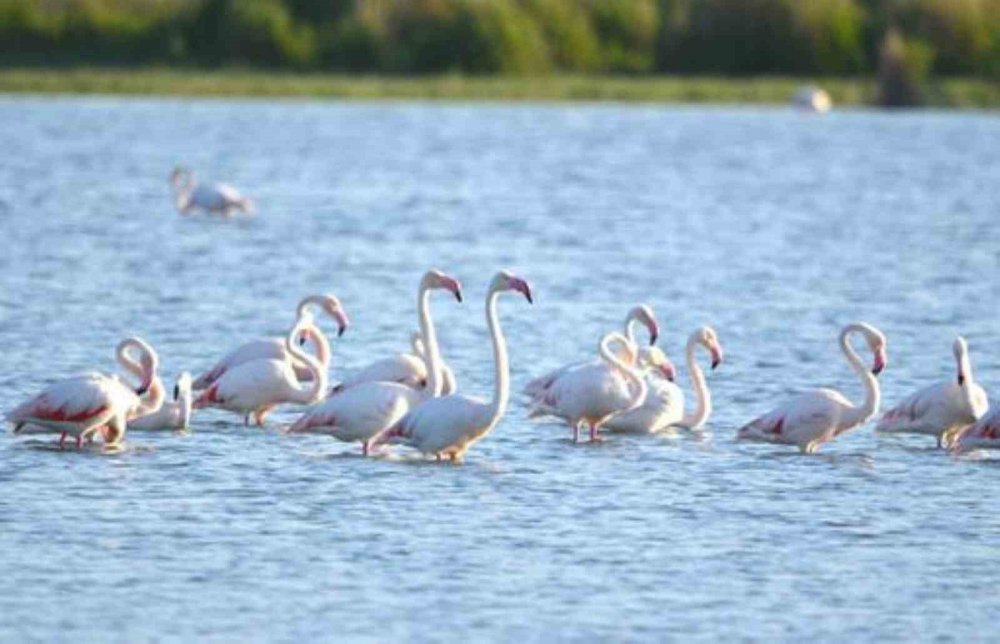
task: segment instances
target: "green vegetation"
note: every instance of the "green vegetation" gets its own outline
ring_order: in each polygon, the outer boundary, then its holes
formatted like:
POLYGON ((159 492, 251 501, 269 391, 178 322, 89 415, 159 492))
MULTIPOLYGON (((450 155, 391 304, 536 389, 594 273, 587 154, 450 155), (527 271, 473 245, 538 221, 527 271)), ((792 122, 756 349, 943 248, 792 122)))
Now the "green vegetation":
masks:
MULTIPOLYGON (((608 93, 656 97, 711 94, 720 100, 773 86, 776 81, 738 82, 725 88, 718 81, 661 79, 663 75, 746 77, 756 76, 882 78, 880 92, 854 80, 830 85, 834 93, 904 104, 920 101, 965 103, 972 94, 977 102, 996 93, 988 85, 1000 79, 1000 0, 0 0, 0 66, 9 70, 2 81, 8 90, 34 83, 43 91, 58 79, 73 81, 73 73, 42 72, 32 81, 23 70, 68 67, 249 68, 297 72, 285 81, 275 80, 282 94, 357 93, 475 94, 562 97, 578 92, 597 99, 608 93), (447 76, 416 81, 360 79, 352 90, 346 80, 301 74, 342 73, 387 76, 447 76), (969 92, 948 90, 950 77, 980 79, 969 92), (453 80, 451 74, 521 77, 519 81, 453 80), (606 76, 651 79, 649 90, 638 90, 630 80, 610 81, 606 76), (601 79, 585 80, 578 75, 599 75, 601 79), (549 75, 562 80, 532 80, 549 75)), ((124 83, 133 91, 196 83, 194 74, 149 73, 141 80, 136 74, 79 72, 88 88, 124 83)), ((213 77, 226 88, 207 93, 262 93, 240 72, 213 77)))
MULTIPOLYGON (((772 77, 739 79, 704 77, 628 77, 614 76, 472 77, 456 75, 411 77, 355 76, 319 73, 295 73, 229 69, 213 71, 165 69, 122 70, 100 69, 42 70, 33 68, 0 70, 0 92, 202 96, 297 97, 323 97, 353 99, 412 99, 684 102, 785 104, 803 80, 789 77, 772 77)), ((947 79, 929 84, 927 103, 934 106, 975 108, 1000 107, 1000 84, 973 79, 947 79)), ((871 103, 878 93, 873 79, 826 78, 819 81, 839 106, 871 103)))

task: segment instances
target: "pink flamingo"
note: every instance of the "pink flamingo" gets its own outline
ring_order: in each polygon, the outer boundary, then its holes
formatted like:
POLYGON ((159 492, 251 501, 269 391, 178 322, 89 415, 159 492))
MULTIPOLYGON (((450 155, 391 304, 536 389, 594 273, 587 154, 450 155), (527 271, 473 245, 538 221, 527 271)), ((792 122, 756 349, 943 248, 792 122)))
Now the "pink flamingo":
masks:
MULTIPOLYGON (((274 337, 252 340, 234 349, 216 363, 212 368, 195 379, 192 386, 196 390, 206 389, 224 375, 228 370, 246 362, 263 359, 289 361, 299 380, 305 381, 311 379, 312 371, 306 364, 298 360, 287 351, 284 337, 274 337)), ((307 296, 299 302, 296 311, 296 325, 308 314, 312 314, 312 307, 318 307, 338 323, 338 337, 342 335, 350 324, 338 298, 331 294, 307 296)), ((325 371, 328 366, 329 355, 322 364, 325 371)))
MULTIPOLYGON (((659 326, 652 308, 645 304, 641 304, 631 308, 625 319, 624 326, 624 335, 632 345, 636 345, 635 326, 642 323, 647 329, 650 336, 649 346, 655 345, 659 334, 659 326)), ((544 398, 546 391, 552 383, 567 371, 586 364, 601 364, 600 358, 589 361, 580 361, 568 364, 530 381, 525 386, 522 391, 532 399, 539 399, 544 398)))
POLYGON ((857 322, 845 326, 839 334, 839 344, 847 360, 860 379, 865 390, 865 399, 861 406, 857 407, 837 391, 829 389, 818 389, 802 394, 770 412, 756 419, 739 429, 737 438, 749 440, 795 445, 804 453, 815 453, 820 445, 833 439, 843 433, 866 422, 877 413, 880 405, 880 388, 876 377, 886 366, 886 340, 884 335, 873 326, 866 323, 857 322), (874 357, 874 364, 870 373, 848 341, 853 334, 861 334, 874 357))
MULTIPOLYGON (((187 372, 183 372, 178 378, 173 391, 172 400, 164 403, 156 410, 133 419, 129 421, 129 429, 133 431, 138 430, 154 431, 161 430, 176 430, 185 431, 189 428, 193 402, 191 386, 191 375, 187 372)), ((159 378, 155 378, 151 390, 156 387, 163 388, 159 378)))
POLYGON ((180 213, 186 214, 196 207, 211 213, 219 213, 228 218, 234 212, 254 213, 254 205, 252 200, 240 194, 238 190, 232 186, 224 183, 202 184, 198 182, 193 172, 183 167, 177 167, 171 172, 170 181, 176 196, 176 207, 180 213))
POLYGON ((648 386, 644 377, 634 366, 638 359, 636 345, 620 333, 614 332, 605 335, 597 346, 603 362, 583 365, 564 370, 545 391, 544 396, 535 400, 530 416, 537 417, 550 415, 565 419, 572 428, 574 442, 578 442, 580 426, 585 423, 589 426, 591 443, 599 440, 598 428, 614 415, 628 412, 639 407, 646 397, 648 386), (615 341, 624 347, 627 357, 623 360, 613 351, 611 345, 615 341))
POLYGON ((243 415, 245 424, 249 425, 250 416, 254 415, 258 426, 262 426, 267 414, 277 405, 287 403, 306 405, 318 402, 325 395, 327 380, 325 365, 329 358, 329 345, 321 330, 313 323, 312 316, 307 314, 297 323, 285 340, 286 349, 296 360, 306 364, 311 373, 310 384, 303 385, 298 379, 290 361, 278 359, 259 359, 246 362, 229 369, 197 398, 193 404, 193 408, 215 407, 224 409, 243 415), (298 337, 312 342, 317 353, 317 358, 305 353, 297 344, 298 337))
POLYGON ((289 433, 312 433, 328 435, 345 442, 361 441, 363 455, 368 456, 372 439, 393 426, 418 404, 440 393, 442 389, 441 377, 442 372, 434 327, 430 312, 429 300, 431 290, 447 290, 461 303, 461 285, 457 280, 439 271, 433 270, 423 275, 418 292, 418 309, 422 337, 428 338, 427 351, 422 355, 425 362, 423 370, 429 376, 425 388, 417 389, 407 383, 384 381, 363 381, 334 394, 302 415, 290 428, 289 433))
POLYGON ((139 385, 133 389, 128 386, 118 377, 92 372, 58 381, 48 386, 35 396, 6 414, 6 419, 14 425, 14 433, 43 431, 60 434, 59 446, 64 449, 67 436, 74 436, 78 450, 84 441, 100 431, 107 445, 116 445, 124 438, 129 418, 149 412, 162 402, 162 397, 152 396, 145 400, 139 397, 146 394, 155 376, 158 360, 152 348, 140 338, 132 337, 122 341, 116 349, 116 358, 121 366, 139 379, 139 385), (131 349, 137 349, 142 356, 138 362, 128 355, 131 349))
POLYGON ((713 371, 723 360, 723 349, 713 328, 704 325, 689 336, 686 348, 686 363, 697 400, 696 409, 691 413, 685 412, 684 392, 673 382, 673 378, 651 377, 647 375, 648 392, 642 404, 631 411, 613 416, 603 426, 609 430, 622 432, 651 433, 674 427, 682 427, 696 431, 705 425, 712 411, 712 402, 703 371, 694 358, 696 347, 701 346, 709 353, 713 371))
POLYGON ((947 446, 956 432, 972 424, 987 412, 989 405, 986 393, 981 386, 974 381, 966 340, 960 336, 953 342, 953 353, 956 361, 957 378, 927 386, 906 398, 895 407, 886 412, 875 428, 878 433, 912 433, 936 436, 938 447, 947 446))
POLYGON ((976 449, 1000 449, 1000 407, 996 407, 972 424, 956 431, 954 436, 946 447, 956 452, 964 452, 976 449))
MULTIPOLYGON (((377 445, 386 443, 408 445, 425 454, 433 454, 439 460, 445 456, 458 463, 473 444, 489 434, 505 413, 509 398, 509 369, 506 343, 501 329, 497 311, 497 301, 500 294, 507 291, 520 292, 531 304, 532 300, 531 289, 526 281, 507 271, 499 271, 491 281, 486 298, 486 318, 493 347, 495 372, 493 398, 490 402, 458 394, 432 398, 420 404, 393 427, 380 435, 373 441, 377 445)), ((433 343, 428 336, 428 351, 433 351, 433 343)))

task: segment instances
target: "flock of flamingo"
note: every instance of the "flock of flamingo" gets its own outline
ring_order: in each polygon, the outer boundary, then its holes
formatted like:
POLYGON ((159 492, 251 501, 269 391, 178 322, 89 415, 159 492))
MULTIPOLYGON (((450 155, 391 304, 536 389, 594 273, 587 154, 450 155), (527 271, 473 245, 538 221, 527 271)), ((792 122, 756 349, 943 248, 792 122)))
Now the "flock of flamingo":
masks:
MULTIPOLYGON (((441 356, 430 307, 433 291, 445 291, 462 302, 460 281, 440 271, 431 269, 422 276, 417 297, 419 329, 411 338, 411 351, 376 361, 329 386, 330 345, 316 318, 321 312, 336 322, 338 337, 348 328, 348 316, 334 295, 312 295, 299 302, 293 326, 285 336, 252 340, 234 349, 196 379, 181 373, 169 401, 158 371, 158 353, 139 337, 126 338, 116 349, 116 360, 134 380, 93 372, 57 381, 6 414, 15 434, 55 433, 63 450, 68 437, 74 437, 77 448, 99 436, 106 446, 119 446, 127 430, 187 430, 193 410, 212 407, 238 414, 262 427, 270 410, 285 404, 308 406, 287 429, 287 434, 320 434, 361 445, 362 454, 382 453, 397 444, 438 459, 461 460, 471 446, 489 434, 505 414, 510 396, 508 353, 498 314, 499 296, 516 292, 532 303, 532 291, 527 281, 507 271, 499 271, 488 285, 484 311, 494 355, 494 391, 489 401, 458 394, 456 377, 441 356)), ((704 427, 712 411, 711 396, 695 352, 704 349, 714 370, 723 360, 723 348, 715 331, 705 325, 688 337, 685 359, 697 402, 689 412, 671 360, 656 345, 660 327, 651 308, 641 304, 629 310, 622 332, 609 332, 599 339, 596 357, 569 364, 529 381, 523 391, 533 417, 555 417, 568 423, 576 443, 584 426, 591 442, 601 441, 600 431, 647 433, 704 427), (641 346, 635 332, 640 324, 648 331, 648 345, 641 346)), ((870 324, 856 322, 843 327, 838 338, 840 349, 864 386, 865 398, 858 406, 833 389, 818 389, 801 394, 739 428, 738 439, 793 445, 806 454, 878 414, 882 397, 877 377, 886 365, 886 337, 870 324), (851 343, 859 337, 874 359, 869 369, 851 343)), ((953 345, 957 377, 919 390, 885 413, 875 428, 878 432, 923 434, 936 437, 939 446, 957 451, 1000 447, 1000 408, 989 413, 986 393, 974 380, 966 341, 959 336, 953 345)))

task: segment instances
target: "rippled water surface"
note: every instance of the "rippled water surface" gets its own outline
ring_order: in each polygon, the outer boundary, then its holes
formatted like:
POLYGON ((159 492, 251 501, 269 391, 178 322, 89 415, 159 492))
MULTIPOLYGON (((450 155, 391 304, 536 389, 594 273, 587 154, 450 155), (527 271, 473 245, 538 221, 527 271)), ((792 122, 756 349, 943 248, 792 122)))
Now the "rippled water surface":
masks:
POLYGON ((949 345, 957 332, 968 336, 979 380, 993 393, 999 388, 1000 117, 974 114, 845 112, 818 119, 783 110, 593 106, 500 106, 37 99, 0 99, 0 223, 5 247, 0 256, 0 409, 7 409, 57 377, 88 369, 113 370, 113 347, 125 334, 141 334, 159 350, 165 375, 200 370, 242 339, 285 331, 302 294, 332 290, 342 299, 354 325, 334 346, 332 377, 403 348, 416 325, 415 286, 423 269, 439 266, 464 280, 467 303, 433 299, 443 347, 464 391, 489 395, 493 376, 481 301, 494 270, 508 266, 534 282, 536 305, 505 297, 500 304, 516 389, 543 370, 592 353, 601 332, 619 327, 630 304, 648 301, 661 317, 663 347, 680 363, 686 334, 704 322, 718 329, 728 360, 709 377, 717 408, 706 433, 612 438, 600 445, 572 445, 564 425, 531 423, 517 397, 500 426, 457 467, 404 458, 361 459, 356 446, 279 432, 296 410, 279 410, 262 431, 215 410, 197 414, 190 435, 130 434, 122 454, 50 450, 53 438, 0 436, 0 640, 214 638, 225 639, 634 639, 752 637, 794 640, 989 638, 1000 624, 998 458, 947 456, 925 438, 878 439, 864 426, 807 458, 789 448, 736 443, 735 428, 804 386, 831 385, 857 400, 861 389, 834 345, 840 324, 867 319, 888 334, 890 365, 881 379, 887 403, 954 371, 949 345), (177 215, 165 179, 178 161, 241 187, 258 202, 259 216, 241 222, 177 215))

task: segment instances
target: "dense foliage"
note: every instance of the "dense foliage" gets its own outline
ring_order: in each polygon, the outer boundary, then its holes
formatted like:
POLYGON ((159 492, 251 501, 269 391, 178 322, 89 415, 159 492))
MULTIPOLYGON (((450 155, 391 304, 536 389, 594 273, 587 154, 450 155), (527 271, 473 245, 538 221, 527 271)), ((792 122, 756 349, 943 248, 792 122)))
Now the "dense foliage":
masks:
POLYGON ((873 73, 896 60, 911 61, 917 74, 1000 76, 1000 0, 0 0, 0 64, 124 64, 239 65, 384 73, 542 74, 555 71, 639 74, 659 72, 732 75, 789 74, 855 75, 873 73))

